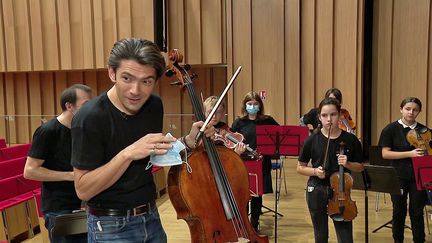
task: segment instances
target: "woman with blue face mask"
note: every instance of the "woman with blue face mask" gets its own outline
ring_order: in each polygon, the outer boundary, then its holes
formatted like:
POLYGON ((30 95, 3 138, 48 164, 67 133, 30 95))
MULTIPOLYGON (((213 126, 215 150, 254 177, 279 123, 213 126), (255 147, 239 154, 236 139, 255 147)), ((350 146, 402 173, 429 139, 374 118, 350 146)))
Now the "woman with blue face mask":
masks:
MULTIPOLYGON (((280 125, 270 116, 264 114, 264 106, 261 98, 258 93, 251 91, 246 94, 243 100, 241 109, 242 115, 233 122, 231 129, 234 132, 242 133, 244 137, 244 143, 249 145, 254 150, 256 150, 256 125, 280 125)), ((263 178, 261 178, 263 182, 263 193, 273 193, 272 187, 271 168, 271 156, 264 156, 262 162, 262 166, 263 178)), ((262 196, 253 196, 251 199, 251 223, 257 232, 259 229, 259 217, 261 213, 262 201, 262 196)), ((249 155, 247 150, 240 156, 245 160, 252 160, 253 156, 249 155)))

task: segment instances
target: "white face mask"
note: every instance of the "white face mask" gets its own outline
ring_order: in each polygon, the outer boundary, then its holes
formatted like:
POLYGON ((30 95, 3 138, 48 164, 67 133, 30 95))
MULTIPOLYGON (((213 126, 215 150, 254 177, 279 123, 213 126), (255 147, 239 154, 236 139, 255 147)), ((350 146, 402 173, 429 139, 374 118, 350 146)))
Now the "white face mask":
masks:
MULTIPOLYGON (((175 141, 170 143, 174 146, 172 148, 167 151, 167 153, 160 155, 151 155, 150 157, 150 161, 146 169, 150 168, 152 164, 155 165, 163 167, 164 166, 172 166, 179 165, 183 163, 182 159, 180 155, 180 152, 185 149, 185 146, 178 140, 175 141)), ((173 137, 170 133, 166 133, 166 137, 173 137)))

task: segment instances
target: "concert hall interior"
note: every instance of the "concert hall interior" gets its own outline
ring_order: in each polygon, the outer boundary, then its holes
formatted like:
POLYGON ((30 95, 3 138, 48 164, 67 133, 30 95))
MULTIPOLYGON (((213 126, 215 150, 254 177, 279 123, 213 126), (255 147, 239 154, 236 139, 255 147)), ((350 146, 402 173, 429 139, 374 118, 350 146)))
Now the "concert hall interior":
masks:
MULTIPOLYGON (((80 0, 0 0, 0 242, 55 242, 60 239, 75 242, 96 242, 102 234, 107 241, 139 231, 128 219, 153 218, 143 229, 156 234, 156 242, 239 242, 245 239, 251 242, 322 242, 432 242, 432 133, 429 128, 432 120, 432 0, 80 0), (107 233, 108 224, 123 216, 125 231, 121 227, 107 233), (110 216, 113 221, 105 222, 100 218, 110 216)), ((136 234, 131 234, 130 242, 137 242, 136 234)), ((148 234, 139 232, 138 240, 148 234)))

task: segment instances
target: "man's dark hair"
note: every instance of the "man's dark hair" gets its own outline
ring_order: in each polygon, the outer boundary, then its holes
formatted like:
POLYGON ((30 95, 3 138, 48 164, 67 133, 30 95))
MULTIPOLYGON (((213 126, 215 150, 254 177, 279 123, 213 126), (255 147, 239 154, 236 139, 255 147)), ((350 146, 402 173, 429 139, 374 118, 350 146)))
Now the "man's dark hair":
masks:
POLYGON ((77 98, 77 90, 81 90, 88 93, 91 93, 91 89, 89 86, 82 84, 75 84, 71 86, 63 91, 60 100, 60 104, 63 112, 64 111, 66 110, 66 103, 70 103, 74 105, 76 104, 77 98))
POLYGON ((139 38, 127 38, 118 41, 115 43, 110 53, 108 60, 108 67, 113 69, 115 72, 119 67, 122 60, 132 60, 137 62, 142 65, 148 65, 152 67, 156 70, 156 80, 160 78, 165 70, 166 65, 165 60, 157 46, 153 42, 139 38))

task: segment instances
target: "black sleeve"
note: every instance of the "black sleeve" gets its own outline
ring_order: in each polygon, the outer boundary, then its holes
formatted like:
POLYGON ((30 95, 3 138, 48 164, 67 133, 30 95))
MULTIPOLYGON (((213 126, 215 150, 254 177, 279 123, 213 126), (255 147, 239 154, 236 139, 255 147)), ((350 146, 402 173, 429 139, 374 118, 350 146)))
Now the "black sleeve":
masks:
POLYGON ((387 126, 382 130, 380 137, 378 145, 382 147, 388 147, 392 148, 393 146, 392 125, 391 127, 392 124, 391 124, 387 126))
POLYGON ((105 149, 104 130, 109 131, 109 126, 108 129, 104 123, 109 119, 104 119, 100 117, 92 116, 92 114, 88 114, 87 116, 79 116, 83 113, 78 113, 74 118, 72 122, 71 134, 72 136, 72 155, 71 162, 72 166, 78 168, 78 169, 91 170, 99 167, 106 162, 104 156, 105 149))
POLYGON ((312 156, 311 151, 312 143, 314 135, 310 136, 305 140, 299 155, 298 161, 302 162, 307 163, 311 160, 312 156))
POLYGON ((354 153, 353 152, 351 158, 348 158, 349 161, 354 162, 362 163, 364 162, 364 158, 362 146, 360 142, 356 136, 352 134, 348 133, 346 134, 351 137, 353 145, 354 153))
POLYGON ((316 108, 312 108, 308 113, 303 116, 303 121, 305 125, 309 124, 315 127, 316 122, 317 124, 318 116, 318 109, 316 108))
POLYGON ((33 158, 38 159, 46 160, 48 157, 50 153, 49 148, 51 148, 50 143, 52 135, 54 131, 53 131, 46 126, 39 126, 41 127, 37 128, 33 136, 32 144, 28 154, 28 156, 33 158))
POLYGON ((239 132, 240 124, 239 125, 240 121, 240 118, 237 118, 233 123, 231 127, 231 131, 234 132, 239 132))

